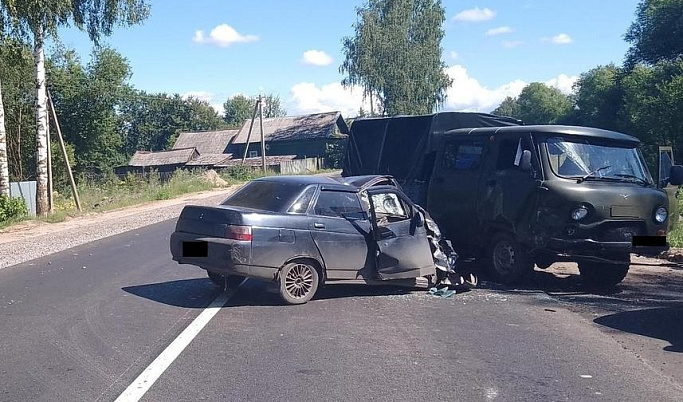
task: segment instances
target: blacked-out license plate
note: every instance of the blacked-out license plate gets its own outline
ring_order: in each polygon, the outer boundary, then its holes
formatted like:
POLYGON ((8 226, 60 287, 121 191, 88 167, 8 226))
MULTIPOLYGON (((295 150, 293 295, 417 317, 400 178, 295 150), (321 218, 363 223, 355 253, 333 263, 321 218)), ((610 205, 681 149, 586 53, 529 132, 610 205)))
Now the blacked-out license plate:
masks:
POLYGON ((667 240, 666 236, 632 236, 632 246, 657 247, 667 247, 667 240))
POLYGON ((182 251, 183 257, 208 257, 208 243, 205 241, 183 241, 182 246, 182 251))

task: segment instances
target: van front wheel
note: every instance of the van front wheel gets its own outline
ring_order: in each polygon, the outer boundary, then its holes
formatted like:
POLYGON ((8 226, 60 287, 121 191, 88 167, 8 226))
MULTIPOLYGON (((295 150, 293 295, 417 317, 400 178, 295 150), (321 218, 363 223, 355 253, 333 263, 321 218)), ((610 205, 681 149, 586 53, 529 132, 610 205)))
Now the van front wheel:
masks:
POLYGON ((583 261, 578 264, 581 277, 584 286, 591 288, 606 289, 612 288, 621 282, 626 276, 631 265, 627 263, 621 264, 609 264, 590 261, 583 261))
POLYGON ((494 237, 490 251, 490 270, 495 280, 505 284, 513 284, 532 271, 534 264, 531 260, 529 255, 524 249, 522 245, 515 241, 513 237, 506 233, 499 233, 494 237))

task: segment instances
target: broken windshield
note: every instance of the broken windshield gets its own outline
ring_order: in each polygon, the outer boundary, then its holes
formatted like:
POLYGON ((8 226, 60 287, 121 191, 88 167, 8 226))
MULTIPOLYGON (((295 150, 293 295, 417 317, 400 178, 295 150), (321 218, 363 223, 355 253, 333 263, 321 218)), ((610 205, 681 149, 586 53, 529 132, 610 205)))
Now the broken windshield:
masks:
POLYGON ((554 173, 559 177, 580 179, 580 181, 594 179, 608 179, 637 182, 642 184, 651 185, 652 181, 649 173, 637 148, 593 143, 586 139, 571 139, 560 137, 552 137, 547 140, 547 149, 550 165, 554 173))

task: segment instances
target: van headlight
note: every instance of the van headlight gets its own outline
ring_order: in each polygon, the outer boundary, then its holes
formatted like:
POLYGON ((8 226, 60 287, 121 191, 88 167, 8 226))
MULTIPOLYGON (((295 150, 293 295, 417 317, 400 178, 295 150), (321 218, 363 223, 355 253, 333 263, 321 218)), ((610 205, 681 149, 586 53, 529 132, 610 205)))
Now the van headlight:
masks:
POLYGON ((588 209, 583 205, 582 205, 572 211, 571 216, 574 221, 579 221, 585 218, 588 214, 588 209))
POLYGON ((668 210, 664 207, 659 207, 655 212, 654 218, 657 223, 663 223, 667 220, 668 214, 668 210))

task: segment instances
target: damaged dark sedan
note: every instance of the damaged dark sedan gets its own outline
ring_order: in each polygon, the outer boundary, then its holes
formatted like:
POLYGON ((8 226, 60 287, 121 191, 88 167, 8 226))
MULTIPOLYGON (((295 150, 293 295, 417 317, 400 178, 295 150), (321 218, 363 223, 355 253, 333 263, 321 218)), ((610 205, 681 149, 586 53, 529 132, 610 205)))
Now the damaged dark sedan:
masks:
POLYGON ((210 279, 217 285, 225 288, 238 286, 245 278, 255 278, 275 283, 283 300, 291 305, 309 302, 321 285, 335 283, 392 284, 425 287, 441 282, 447 284, 454 273, 455 254, 447 241, 441 239, 438 228, 425 211, 411 201, 401 190, 393 178, 386 176, 363 176, 339 178, 320 176, 277 176, 253 180, 218 206, 185 206, 169 242, 173 259, 182 264, 196 265, 206 270, 210 279))

